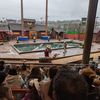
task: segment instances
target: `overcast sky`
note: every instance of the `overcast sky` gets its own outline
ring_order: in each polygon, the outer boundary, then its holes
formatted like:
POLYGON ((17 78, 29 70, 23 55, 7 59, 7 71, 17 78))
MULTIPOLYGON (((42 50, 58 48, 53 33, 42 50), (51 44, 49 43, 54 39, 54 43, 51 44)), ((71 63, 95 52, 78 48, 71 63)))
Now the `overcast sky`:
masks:
MULTIPOLYGON (((81 19, 81 17, 85 17, 87 16, 89 0, 48 0, 49 2, 49 7, 48 16, 49 20, 64 20, 77 19, 81 19)), ((33 18, 37 20, 44 20, 45 16, 45 1, 47 0, 23 0, 24 2, 24 17, 27 18, 33 18)), ((0 0, 0 19, 4 18, 15 19, 20 19, 20 0, 0 0)), ((99 1, 97 15, 99 18, 100 16, 100 0, 99 1)))

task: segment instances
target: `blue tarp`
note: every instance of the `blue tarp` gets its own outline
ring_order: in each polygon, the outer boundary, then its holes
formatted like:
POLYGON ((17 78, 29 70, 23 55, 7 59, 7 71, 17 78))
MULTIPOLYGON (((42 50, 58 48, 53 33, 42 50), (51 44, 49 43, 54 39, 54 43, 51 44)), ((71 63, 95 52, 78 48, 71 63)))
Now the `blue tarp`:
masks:
POLYGON ((47 36, 41 36, 41 39, 43 40, 47 40, 51 37, 47 36))
POLYGON ((26 36, 22 37, 23 36, 19 36, 18 39, 18 41, 28 41, 30 39, 26 36))

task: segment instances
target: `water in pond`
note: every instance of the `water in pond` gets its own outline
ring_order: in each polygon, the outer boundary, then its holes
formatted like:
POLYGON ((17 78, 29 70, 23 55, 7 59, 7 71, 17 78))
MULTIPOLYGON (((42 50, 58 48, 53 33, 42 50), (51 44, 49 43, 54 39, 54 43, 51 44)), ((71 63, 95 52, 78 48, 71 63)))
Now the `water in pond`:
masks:
MULTIPOLYGON (((61 49, 65 48, 64 47, 64 43, 62 42, 55 42, 53 43, 42 43, 28 44, 18 44, 14 45, 14 48, 17 49, 18 52, 28 52, 37 51, 41 51, 45 50, 45 48, 49 45, 50 46, 52 50, 61 49)), ((67 48, 75 48, 80 46, 80 44, 75 42, 68 42, 67 44, 67 48)))

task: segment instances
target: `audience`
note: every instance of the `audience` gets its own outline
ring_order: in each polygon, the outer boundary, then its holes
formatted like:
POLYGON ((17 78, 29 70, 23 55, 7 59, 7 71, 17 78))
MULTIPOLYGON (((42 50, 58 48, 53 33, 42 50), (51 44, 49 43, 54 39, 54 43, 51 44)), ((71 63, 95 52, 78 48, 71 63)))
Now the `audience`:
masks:
POLYGON ((6 76, 7 75, 3 72, 0 72, 0 100, 13 100, 13 98, 11 90, 9 87, 7 87, 6 83, 4 83, 6 76))
POLYGON ((5 64, 5 62, 4 61, 0 61, 0 100, 13 100, 11 89, 23 89, 25 88, 29 90, 29 92, 24 95, 20 94, 17 93, 17 95, 13 94, 16 99, 17 100, 100 100, 100 77, 98 73, 100 73, 100 69, 96 69, 98 68, 97 65, 95 66, 94 62, 89 65, 90 66, 80 67, 76 65, 74 67, 72 66, 67 65, 61 66, 59 69, 57 66, 51 67, 35 67, 31 66, 32 70, 31 69, 27 70, 28 68, 26 64, 24 63, 21 65, 17 65, 17 68, 16 65, 13 66, 9 64, 5 64))

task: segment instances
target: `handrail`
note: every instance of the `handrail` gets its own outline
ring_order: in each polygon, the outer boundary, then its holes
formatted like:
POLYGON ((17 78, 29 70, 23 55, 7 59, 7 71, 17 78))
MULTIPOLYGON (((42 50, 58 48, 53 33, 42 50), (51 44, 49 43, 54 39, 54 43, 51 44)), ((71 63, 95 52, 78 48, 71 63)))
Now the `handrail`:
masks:
POLYGON ((14 88, 16 89, 11 89, 12 91, 12 93, 23 93, 30 92, 30 90, 28 89, 24 89, 14 88))
MULTIPOLYGON (((17 61, 21 60, 32 61, 39 61, 40 58, 35 59, 37 58, 0 58, 0 60, 19 60, 17 61)), ((78 56, 83 54, 78 54, 76 55, 72 55, 63 57, 51 58, 46 58, 49 60, 54 60, 66 58, 78 56)), ((91 54, 98 53, 100 53, 100 51, 94 51, 96 52, 91 52, 91 54)))

